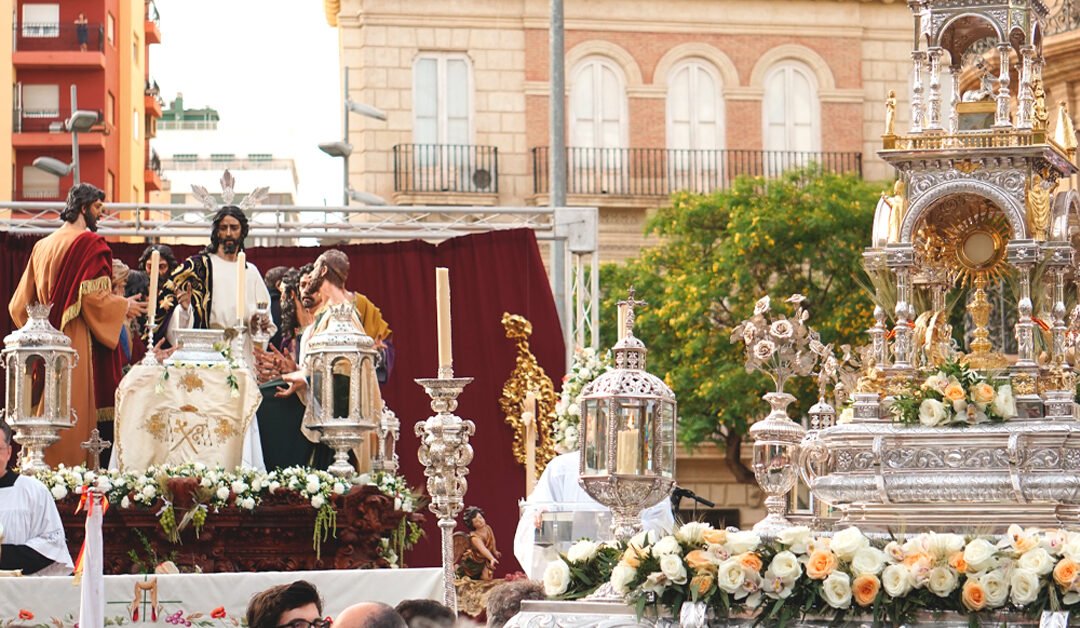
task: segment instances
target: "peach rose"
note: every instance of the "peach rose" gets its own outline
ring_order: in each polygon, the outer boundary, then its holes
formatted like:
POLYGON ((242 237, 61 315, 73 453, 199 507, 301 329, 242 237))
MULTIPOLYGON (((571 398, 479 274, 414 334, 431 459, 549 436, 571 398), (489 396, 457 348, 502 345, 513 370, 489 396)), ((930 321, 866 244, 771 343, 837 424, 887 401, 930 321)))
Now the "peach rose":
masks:
POLYGON ((870 574, 864 574, 855 578, 852 584, 852 593, 857 604, 861 606, 868 606, 873 603, 880 589, 881 584, 877 576, 870 574))
POLYGON ((640 558, 642 555, 642 551, 631 544, 622 555, 621 560, 636 570, 640 563, 640 558))
POLYGON ((756 553, 750 552, 746 552, 736 557, 740 564, 744 567, 756 573, 760 573, 762 566, 762 562, 760 558, 756 553))
POLYGON ((715 570, 716 566, 705 552, 701 550, 694 550, 685 555, 685 561, 695 572, 700 573, 709 570, 715 570))
POLYGON ((971 388, 972 399, 977 403, 988 403, 994 400, 995 394, 993 387, 982 381, 971 388))
POLYGON ((962 551, 958 551, 951 554, 948 560, 948 564, 959 573, 963 573, 967 571, 967 565, 962 551))
POLYGON ((1020 536, 1015 539, 1014 545, 1017 551, 1022 554, 1038 546, 1038 541, 1031 536, 1020 536))
POLYGON ((926 552, 918 551, 906 556, 903 561, 904 565, 909 567, 921 563, 932 564, 933 560, 926 552))
POLYGON ((836 569, 838 562, 837 556, 829 550, 825 549, 816 549, 810 556, 806 566, 806 572, 808 576, 813 579, 822 580, 828 576, 836 569))
POLYGON ((973 611, 980 611, 986 606, 986 592, 979 580, 971 578, 966 580, 962 588, 962 603, 969 609, 973 611))
POLYGON ((1064 558, 1053 568, 1053 576, 1056 583, 1064 588, 1070 588, 1076 581, 1080 567, 1076 562, 1068 558, 1064 558))
POLYGON ((945 397, 951 401, 958 401, 966 399, 966 392, 961 384, 957 382, 953 382, 946 387, 943 393, 945 397))
POLYGON ((726 530, 710 529, 705 531, 702 535, 704 542, 708 544, 722 544, 726 542, 728 534, 726 530))
POLYGON ((699 598, 706 595, 713 584, 713 578, 711 575, 699 573, 690 580, 690 591, 696 591, 699 598))

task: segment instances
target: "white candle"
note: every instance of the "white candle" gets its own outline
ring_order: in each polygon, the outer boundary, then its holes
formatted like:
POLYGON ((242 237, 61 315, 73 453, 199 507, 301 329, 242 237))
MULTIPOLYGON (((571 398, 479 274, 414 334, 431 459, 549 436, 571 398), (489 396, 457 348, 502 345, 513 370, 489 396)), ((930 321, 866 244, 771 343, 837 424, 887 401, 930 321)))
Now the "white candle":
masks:
POLYGON ((526 498, 532 491, 536 482, 536 437, 537 433, 536 412, 537 407, 536 396, 533 391, 529 391, 526 395, 523 406, 522 419, 526 425, 526 498))
POLYGON ((148 332, 148 344, 153 345, 153 337, 154 323, 156 316, 157 298, 159 279, 160 252, 156 249, 153 249, 150 259, 151 266, 150 275, 150 280, 148 292, 147 326, 148 332))
POLYGON ((238 320, 243 324, 245 317, 246 293, 246 252, 240 251, 237 255, 237 278, 236 307, 238 320))
POLYGON ((637 474, 638 470, 640 457, 638 449, 639 429, 627 429, 618 433, 617 444, 617 456, 616 473, 621 474, 637 474))
POLYGON ((449 273, 448 268, 442 267, 436 267, 436 302, 438 345, 438 359, 440 369, 452 367, 451 317, 450 306, 450 296, 449 273))

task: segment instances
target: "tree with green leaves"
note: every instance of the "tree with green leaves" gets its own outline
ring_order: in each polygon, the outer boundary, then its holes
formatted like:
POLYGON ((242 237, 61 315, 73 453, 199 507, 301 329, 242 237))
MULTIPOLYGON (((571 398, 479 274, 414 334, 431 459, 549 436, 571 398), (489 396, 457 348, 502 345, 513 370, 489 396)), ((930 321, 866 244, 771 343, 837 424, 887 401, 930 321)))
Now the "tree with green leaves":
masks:
MULTIPOLYGON (((811 326, 821 334, 823 343, 866 343, 865 331, 872 323, 873 302, 860 286, 862 251, 869 244, 873 212, 882 188, 851 175, 838 175, 813 168, 793 171, 773 180, 739 177, 729 189, 706 195, 678 193, 647 222, 646 232, 657 235, 662 242, 623 264, 607 264, 601 270, 604 346, 611 346, 615 337, 615 305, 632 285, 648 305, 637 310, 635 333, 649 346, 649 370, 663 378, 679 397, 679 439, 689 447, 713 441, 727 446, 728 466, 745 482, 752 478, 738 460, 742 440, 752 422, 769 411, 761 396, 770 390, 765 376, 745 372, 743 347, 728 340, 733 327, 752 314, 755 301, 767 293, 778 303, 795 292, 806 296, 811 326)), ((792 411, 803 415, 816 400, 816 387, 812 381, 794 381, 787 391, 799 398, 792 411)))

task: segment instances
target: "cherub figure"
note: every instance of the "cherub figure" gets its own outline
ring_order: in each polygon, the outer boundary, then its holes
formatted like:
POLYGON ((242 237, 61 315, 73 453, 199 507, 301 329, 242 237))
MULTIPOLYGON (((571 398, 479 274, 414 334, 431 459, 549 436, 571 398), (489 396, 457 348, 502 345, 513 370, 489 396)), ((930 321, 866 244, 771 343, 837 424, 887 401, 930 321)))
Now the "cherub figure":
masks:
POLYGON ((495 568, 502 553, 497 550, 495 536, 491 527, 487 525, 483 511, 477 507, 467 507, 463 515, 463 522, 470 532, 467 534, 459 532, 454 535, 455 562, 459 577, 465 577, 484 580, 492 580, 495 568))

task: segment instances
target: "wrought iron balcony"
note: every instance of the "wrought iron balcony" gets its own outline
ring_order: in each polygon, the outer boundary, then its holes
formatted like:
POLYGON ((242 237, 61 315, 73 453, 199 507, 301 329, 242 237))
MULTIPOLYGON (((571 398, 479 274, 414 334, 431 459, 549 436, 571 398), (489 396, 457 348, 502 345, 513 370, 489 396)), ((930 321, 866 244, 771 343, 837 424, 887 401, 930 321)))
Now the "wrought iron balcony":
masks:
POLYGON ((492 194, 498 193, 498 150, 495 146, 431 144, 400 144, 393 147, 395 192, 418 193, 437 193, 442 192, 492 194))
MULTIPOLYGON (((804 152, 745 150, 690 150, 647 148, 591 148, 569 147, 567 151, 567 190, 568 194, 631 196, 667 196, 682 189, 702 194, 727 187, 739 175, 775 177, 790 169, 815 163, 830 171, 862 173, 862 154, 857 152, 804 152)), ((549 146, 532 148, 532 164, 535 195, 549 193, 549 146)))
MULTIPOLYGON (((13 46, 15 51, 78 51, 82 48, 79 39, 79 28, 76 24, 40 23, 25 23, 13 25, 13 46)), ((86 28, 86 50, 100 52, 104 50, 104 27, 99 23, 87 23, 86 28)))

